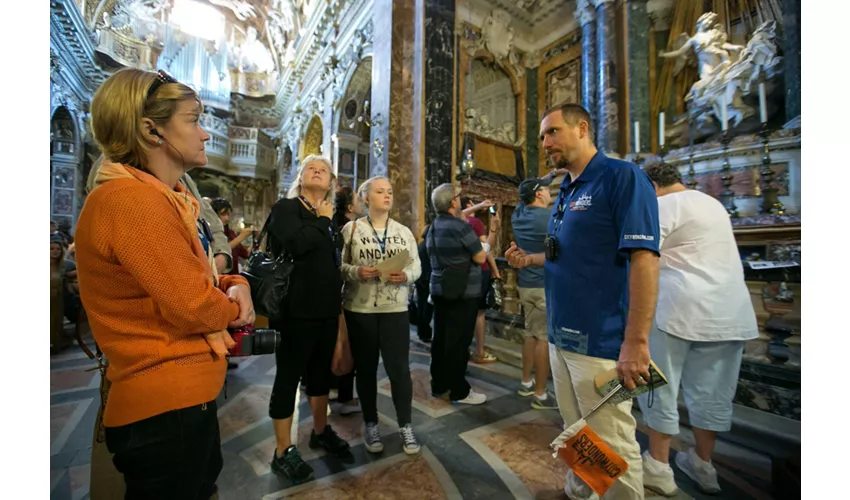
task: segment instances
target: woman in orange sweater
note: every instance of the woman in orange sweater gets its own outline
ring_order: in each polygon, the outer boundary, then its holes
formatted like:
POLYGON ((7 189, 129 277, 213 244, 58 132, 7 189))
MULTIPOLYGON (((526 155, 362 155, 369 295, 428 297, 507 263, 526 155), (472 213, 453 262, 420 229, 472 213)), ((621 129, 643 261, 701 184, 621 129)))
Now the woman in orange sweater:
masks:
POLYGON ((117 469, 124 475, 128 499, 209 499, 216 491, 216 480, 222 467, 216 400, 223 384, 226 371, 225 348, 233 343, 225 328, 253 322, 254 314, 246 281, 238 276, 217 276, 208 248, 211 237, 204 220, 199 220, 199 204, 179 181, 186 170, 207 164, 203 144, 210 138, 197 124, 203 107, 197 93, 166 74, 127 69, 115 73, 96 91, 91 106, 92 130, 106 158, 81 213, 76 231, 76 250, 81 297, 87 311, 93 334, 109 361, 107 376, 112 383, 103 418, 106 441, 117 469))

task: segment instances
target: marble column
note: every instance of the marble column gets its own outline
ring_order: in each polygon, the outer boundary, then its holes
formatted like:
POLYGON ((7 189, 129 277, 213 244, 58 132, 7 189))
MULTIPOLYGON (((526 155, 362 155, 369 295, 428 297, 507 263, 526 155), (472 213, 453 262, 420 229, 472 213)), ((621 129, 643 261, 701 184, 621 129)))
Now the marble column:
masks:
POLYGON ((783 34, 784 38, 783 53, 785 88, 785 99, 786 121, 790 121, 801 114, 801 33, 800 28, 801 0, 783 0, 783 34))
POLYGON ((593 0, 596 7, 596 51, 597 93, 596 134, 596 144, 598 149, 608 154, 618 154, 619 129, 617 83, 615 9, 615 0, 593 0))
POLYGON ((424 74, 428 76, 424 91, 425 106, 424 110, 425 196, 427 220, 433 216, 430 200, 432 190, 444 183, 452 182, 452 150, 454 86, 455 42, 454 38, 455 12, 455 0, 424 0, 424 9, 425 25, 429 27, 424 33, 424 74))
MULTIPOLYGON (((596 122, 596 116, 597 104, 597 69, 596 10, 591 0, 578 0, 575 16, 581 26, 582 38, 581 73, 581 104, 591 115, 596 122)), ((598 128, 594 122, 594 131, 598 133, 598 128)))
POLYGON ((538 147, 539 141, 538 137, 540 120, 538 106, 538 67, 526 69, 526 87, 527 91, 526 108, 526 139, 527 177, 537 177, 539 168, 539 151, 538 147))
MULTIPOLYGON (((640 152, 649 152, 650 136, 650 119, 649 62, 649 37, 652 36, 649 15, 647 9, 647 0, 629 0, 627 7, 628 45, 628 55, 629 126, 638 121, 641 128, 641 137, 640 152)), ((623 127, 631 131, 627 142, 628 146, 627 151, 635 152, 635 131, 633 127, 623 127)))
POLYGON ((416 23, 416 13, 424 0, 375 0, 372 18, 374 27, 373 44, 371 118, 370 170, 372 175, 386 175, 394 187, 394 207, 391 216, 415 231, 419 224, 420 167, 417 160, 419 153, 413 149, 414 135, 421 131, 421 124, 414 122, 414 102, 422 96, 415 96, 414 79, 422 77, 422 72, 415 67, 415 31, 422 28, 422 23, 416 23))

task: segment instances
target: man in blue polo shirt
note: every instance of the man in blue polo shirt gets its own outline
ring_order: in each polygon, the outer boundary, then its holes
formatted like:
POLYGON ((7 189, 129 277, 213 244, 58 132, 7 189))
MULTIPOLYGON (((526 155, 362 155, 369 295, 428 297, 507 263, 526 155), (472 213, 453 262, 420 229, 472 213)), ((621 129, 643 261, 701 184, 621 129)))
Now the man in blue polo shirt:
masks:
MULTIPOLYGON (((648 339, 657 298, 659 243, 658 205, 651 181, 636 165, 607 157, 598 151, 592 141, 593 133, 590 116, 583 107, 573 104, 565 104, 545 112, 540 127, 540 138, 552 164, 569 172, 562 183, 549 221, 547 245, 545 253, 527 254, 513 244, 505 255, 513 267, 543 266, 544 270, 551 366, 558 404, 566 426, 574 423, 600 400, 593 381, 596 375, 615 368, 623 384, 630 389, 649 380, 649 356, 648 339)), ((635 437, 636 423, 631 414, 632 402, 628 401, 617 405, 605 405, 589 419, 588 425, 629 464, 629 468, 607 492, 604 498, 643 499, 644 495, 640 449, 635 437)), ((591 498, 592 493, 585 483, 570 471, 567 476, 565 491, 570 498, 591 498)))

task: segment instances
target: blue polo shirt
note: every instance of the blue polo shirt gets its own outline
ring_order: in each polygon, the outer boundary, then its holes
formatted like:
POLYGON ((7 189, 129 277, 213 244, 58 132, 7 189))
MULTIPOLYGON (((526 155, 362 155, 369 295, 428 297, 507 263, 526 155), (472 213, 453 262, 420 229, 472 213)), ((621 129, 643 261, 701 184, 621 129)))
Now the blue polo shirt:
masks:
POLYGON ((544 266, 547 309, 550 342, 563 349, 588 356, 616 360, 623 341, 629 302, 628 281, 630 249, 645 249, 659 253, 659 232, 658 204, 652 181, 635 164, 607 157, 598 152, 574 182, 568 174, 561 185, 548 227, 549 235, 556 235, 559 245, 559 256, 555 262, 546 261, 544 266), (564 216, 559 217, 560 206, 564 216))

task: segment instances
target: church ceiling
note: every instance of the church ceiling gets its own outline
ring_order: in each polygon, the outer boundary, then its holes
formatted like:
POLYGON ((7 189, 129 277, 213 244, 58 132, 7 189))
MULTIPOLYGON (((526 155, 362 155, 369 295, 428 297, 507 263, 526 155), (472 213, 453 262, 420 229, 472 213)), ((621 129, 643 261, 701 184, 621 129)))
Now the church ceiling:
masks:
MULTIPOLYGON (((476 9, 500 9, 508 12, 523 31, 529 32, 548 25, 553 22, 564 22, 572 18, 576 2, 572 0, 472 0, 476 9)), ((533 33, 539 37, 547 33, 533 33)))

